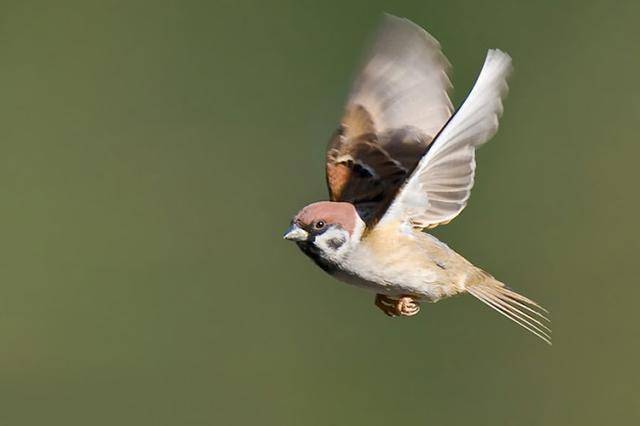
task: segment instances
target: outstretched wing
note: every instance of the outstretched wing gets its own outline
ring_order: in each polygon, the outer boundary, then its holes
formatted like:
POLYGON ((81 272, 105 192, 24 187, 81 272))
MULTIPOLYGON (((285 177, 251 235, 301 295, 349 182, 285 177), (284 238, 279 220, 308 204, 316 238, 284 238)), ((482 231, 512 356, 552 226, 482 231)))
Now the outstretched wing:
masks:
POLYGON ((408 20, 386 14, 371 49, 354 81, 340 125, 328 146, 326 172, 329 191, 331 200, 352 202, 358 206, 374 206, 384 200, 392 197, 414 168, 437 133, 451 116, 452 108, 447 92, 451 85, 446 74, 449 64, 440 49, 439 43, 423 29, 408 20))
POLYGON ((475 164, 475 149, 489 140, 498 130, 498 119, 503 110, 502 99, 508 91, 507 78, 512 69, 510 56, 498 50, 489 50, 484 65, 474 86, 464 103, 440 132, 426 154, 421 160, 382 218, 380 223, 399 220, 408 222, 413 226, 421 229, 434 227, 448 222, 458 215, 466 206, 474 180, 475 164))

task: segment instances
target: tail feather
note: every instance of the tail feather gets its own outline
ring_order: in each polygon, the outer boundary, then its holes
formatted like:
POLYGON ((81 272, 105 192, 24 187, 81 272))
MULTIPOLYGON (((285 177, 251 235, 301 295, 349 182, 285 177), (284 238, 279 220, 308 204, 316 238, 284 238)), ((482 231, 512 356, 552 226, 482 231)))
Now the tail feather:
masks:
POLYGON ((547 343, 551 346, 551 329, 541 321, 551 322, 544 314, 549 312, 533 301, 507 288, 503 284, 491 277, 481 282, 467 287, 467 292, 501 314, 510 319, 547 343), (536 316, 528 315, 530 313, 536 316))
POLYGON ((515 297, 522 297, 527 300, 527 303, 548 314, 548 311, 535 303, 514 292, 510 291, 503 286, 503 292, 498 291, 493 288, 488 288, 487 291, 493 296, 497 297, 502 302, 509 308, 516 311, 520 314, 550 331, 549 327, 544 324, 537 319, 518 309, 517 306, 535 315, 545 321, 550 323, 550 320, 541 312, 536 310, 525 304, 518 301, 515 297), (507 293, 513 294, 511 296, 507 293))

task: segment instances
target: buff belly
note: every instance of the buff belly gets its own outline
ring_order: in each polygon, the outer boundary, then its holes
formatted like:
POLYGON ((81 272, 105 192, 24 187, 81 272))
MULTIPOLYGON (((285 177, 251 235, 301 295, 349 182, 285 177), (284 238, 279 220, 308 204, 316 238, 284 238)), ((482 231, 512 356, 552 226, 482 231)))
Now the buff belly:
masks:
POLYGON ((368 279, 358 275, 343 271, 337 271, 332 274, 334 278, 340 281, 378 294, 382 294, 391 297, 397 297, 409 295, 414 297, 421 301, 431 302, 435 302, 445 297, 452 296, 445 289, 448 287, 434 280, 430 283, 426 278, 433 274, 426 273, 421 279, 416 280, 396 281, 389 277, 383 277, 387 279, 368 279))

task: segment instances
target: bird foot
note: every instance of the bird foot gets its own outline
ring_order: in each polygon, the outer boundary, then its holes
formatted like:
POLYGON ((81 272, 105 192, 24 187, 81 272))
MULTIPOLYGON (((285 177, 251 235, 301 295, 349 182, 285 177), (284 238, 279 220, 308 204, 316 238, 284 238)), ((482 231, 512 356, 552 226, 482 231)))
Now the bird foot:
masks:
POLYGON ((377 293, 375 300, 375 305, 380 309, 388 316, 392 317, 401 316, 412 316, 417 314, 420 309, 419 303, 413 298, 409 296, 402 296, 397 300, 377 293))

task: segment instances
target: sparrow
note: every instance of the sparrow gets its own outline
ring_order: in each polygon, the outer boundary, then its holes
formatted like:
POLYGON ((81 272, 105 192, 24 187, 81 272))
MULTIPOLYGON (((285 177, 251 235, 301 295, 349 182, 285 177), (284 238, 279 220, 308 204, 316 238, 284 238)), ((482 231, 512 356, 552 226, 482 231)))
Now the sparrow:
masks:
POLYGON ((475 83, 462 105, 454 112, 448 93, 452 86, 447 74, 450 66, 436 39, 423 29, 407 19, 386 14, 352 85, 339 126, 329 142, 326 154, 326 180, 330 200, 317 202, 306 206, 295 215, 283 238, 292 241, 322 269, 340 281, 375 292, 375 305, 388 316, 413 316, 419 312, 420 304, 468 293, 551 345, 551 335, 546 310, 530 299, 514 291, 425 231, 449 223, 466 207, 474 181, 475 150, 495 135, 503 108, 502 100, 508 92, 507 79, 512 70, 511 57, 503 51, 490 49, 475 83))

